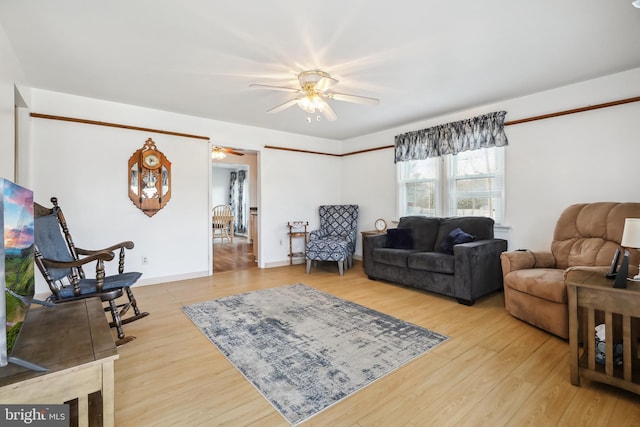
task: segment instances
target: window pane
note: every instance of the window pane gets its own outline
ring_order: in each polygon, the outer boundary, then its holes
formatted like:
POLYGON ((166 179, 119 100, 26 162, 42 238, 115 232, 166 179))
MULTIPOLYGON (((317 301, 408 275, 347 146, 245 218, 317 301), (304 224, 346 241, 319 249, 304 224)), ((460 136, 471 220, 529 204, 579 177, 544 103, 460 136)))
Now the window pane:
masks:
POLYGON ((468 151, 457 154, 455 164, 455 169, 453 172, 455 176, 464 176, 482 174, 492 174, 496 172, 496 156, 494 148, 468 151))
POLYGON ((405 162, 403 170, 403 179, 407 181, 412 180, 431 179, 435 179, 437 175, 437 159, 434 158, 430 159, 405 162))
POLYGON ((423 181, 421 182, 411 182, 405 184, 406 206, 406 215, 435 215, 435 181, 423 181))
POLYGON ((457 179, 456 181, 457 193, 479 193, 486 194, 491 193, 493 189, 496 189, 495 181, 495 177, 479 177, 475 178, 457 179))
POLYGON ((494 197, 468 197, 464 198, 458 198, 457 203, 456 216, 479 216, 494 217, 495 207, 498 203, 498 199, 494 197))
POLYGON ((485 216, 490 217, 497 221, 501 221, 502 213, 502 200, 503 194, 502 177, 497 165, 502 163, 497 161, 498 151, 492 148, 461 153, 453 158, 453 180, 451 192, 452 201, 456 216, 485 216))
POLYGON ((463 152, 453 156, 398 163, 397 199, 399 216, 413 215, 436 216, 485 216, 493 218, 499 225, 503 219, 504 212, 504 148, 491 148, 463 152))

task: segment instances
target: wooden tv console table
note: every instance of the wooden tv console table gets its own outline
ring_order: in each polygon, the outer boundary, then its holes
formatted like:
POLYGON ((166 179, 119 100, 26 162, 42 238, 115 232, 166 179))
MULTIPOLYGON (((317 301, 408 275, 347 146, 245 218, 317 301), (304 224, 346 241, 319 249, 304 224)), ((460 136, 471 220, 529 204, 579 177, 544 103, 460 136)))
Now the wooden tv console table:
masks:
POLYGON ((23 325, 18 341, 12 355, 47 368, 48 372, 37 372, 12 364, 0 368, 0 401, 4 404, 71 404, 71 417, 75 416, 77 399, 78 426, 99 425, 110 427, 114 425, 114 362, 119 356, 101 302, 99 298, 90 298, 48 307, 32 306, 23 325))

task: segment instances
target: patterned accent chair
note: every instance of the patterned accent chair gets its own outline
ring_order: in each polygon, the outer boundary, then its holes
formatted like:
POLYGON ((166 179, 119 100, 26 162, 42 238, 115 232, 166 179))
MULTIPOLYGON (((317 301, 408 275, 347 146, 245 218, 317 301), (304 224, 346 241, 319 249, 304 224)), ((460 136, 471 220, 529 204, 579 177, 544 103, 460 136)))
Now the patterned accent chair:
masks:
POLYGON ((344 275, 344 269, 352 267, 352 258, 355 251, 358 213, 358 205, 323 205, 319 207, 320 223, 320 229, 311 231, 309 235, 309 240, 306 246, 306 271, 309 275, 312 261, 329 261, 338 262, 339 274, 344 275))

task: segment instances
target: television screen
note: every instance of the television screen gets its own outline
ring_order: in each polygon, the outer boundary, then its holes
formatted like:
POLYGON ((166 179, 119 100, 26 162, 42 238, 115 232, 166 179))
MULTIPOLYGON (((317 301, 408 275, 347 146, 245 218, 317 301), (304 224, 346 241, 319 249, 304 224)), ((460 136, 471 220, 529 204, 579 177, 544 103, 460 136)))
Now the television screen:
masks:
POLYGON ((34 215, 33 192, 10 181, 0 178, 0 226, 2 226, 3 237, 0 244, 0 324, 6 324, 6 333, 0 333, 0 366, 4 366, 8 363, 14 345, 19 335, 20 330, 35 292, 34 267, 34 215))

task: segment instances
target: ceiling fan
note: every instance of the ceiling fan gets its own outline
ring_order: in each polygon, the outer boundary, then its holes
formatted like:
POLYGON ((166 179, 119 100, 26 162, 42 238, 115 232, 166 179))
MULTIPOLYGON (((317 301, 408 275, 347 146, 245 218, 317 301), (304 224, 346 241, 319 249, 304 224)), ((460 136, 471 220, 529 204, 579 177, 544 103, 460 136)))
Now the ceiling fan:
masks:
POLYGON ((251 84, 250 87, 290 92, 296 94, 295 97, 283 103, 268 110, 267 113, 276 113, 297 104, 301 109, 310 114, 322 113, 328 121, 335 121, 338 117, 327 101, 330 100, 349 102, 361 104, 378 105, 379 99, 368 97, 335 92, 330 89, 339 82, 327 73, 320 70, 311 70, 302 72, 298 76, 299 88, 294 87, 259 84, 251 84))
POLYGON ((213 146, 212 149, 212 159, 216 160, 220 160, 223 159, 229 154, 240 156, 244 156, 244 153, 231 148, 224 147, 218 146, 213 146))

